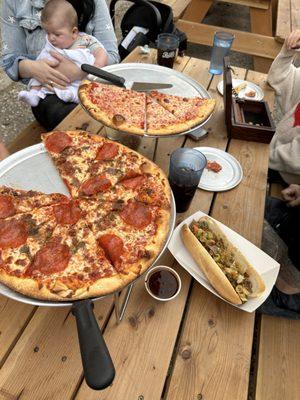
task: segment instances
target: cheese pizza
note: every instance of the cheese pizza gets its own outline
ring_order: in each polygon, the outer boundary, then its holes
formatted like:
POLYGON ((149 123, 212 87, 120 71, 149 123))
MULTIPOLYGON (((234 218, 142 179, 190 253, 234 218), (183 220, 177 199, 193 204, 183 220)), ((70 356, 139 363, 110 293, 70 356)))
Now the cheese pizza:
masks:
POLYGON ((205 121, 213 112, 215 105, 215 100, 211 99, 204 99, 200 97, 188 98, 165 94, 155 91, 147 94, 110 85, 84 80, 79 89, 79 96, 81 103, 93 118, 107 126, 117 130, 140 135, 172 135, 187 131, 205 121))

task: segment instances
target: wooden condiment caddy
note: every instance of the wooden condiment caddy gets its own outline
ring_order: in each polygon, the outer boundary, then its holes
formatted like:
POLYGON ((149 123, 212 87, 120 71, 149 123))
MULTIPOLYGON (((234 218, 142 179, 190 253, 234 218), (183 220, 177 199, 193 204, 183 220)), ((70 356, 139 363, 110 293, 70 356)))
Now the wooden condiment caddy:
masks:
POLYGON ((224 85, 223 90, 224 96, 225 120, 227 129, 228 137, 244 140, 266 143, 270 143, 276 129, 268 106, 267 102, 237 98, 233 96, 232 87, 232 78, 229 56, 224 57, 224 68, 223 81, 224 85))

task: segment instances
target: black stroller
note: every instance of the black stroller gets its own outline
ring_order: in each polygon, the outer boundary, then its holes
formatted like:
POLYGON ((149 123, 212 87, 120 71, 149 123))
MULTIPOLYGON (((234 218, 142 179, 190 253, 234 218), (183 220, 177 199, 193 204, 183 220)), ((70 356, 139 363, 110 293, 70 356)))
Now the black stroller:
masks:
MULTIPOLYGON (((173 12, 170 6, 155 1, 141 0, 127 0, 134 3, 125 13, 122 19, 120 26, 122 34, 122 40, 119 46, 119 53, 122 61, 136 46, 141 46, 148 45, 156 47, 156 40, 159 33, 173 33, 177 35, 179 39, 179 55, 183 55, 187 47, 187 39, 186 34, 175 27, 173 20, 173 12)), ((120 0, 112 0, 110 4, 110 15, 114 25, 115 23, 115 5, 120 0)))

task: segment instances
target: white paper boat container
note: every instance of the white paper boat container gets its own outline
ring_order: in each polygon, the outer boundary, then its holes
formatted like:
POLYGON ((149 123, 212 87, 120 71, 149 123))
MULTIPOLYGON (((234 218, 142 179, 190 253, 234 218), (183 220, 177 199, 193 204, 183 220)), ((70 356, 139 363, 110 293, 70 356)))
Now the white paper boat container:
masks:
POLYGON ((280 266, 278 262, 277 262, 256 246, 237 233, 218 221, 214 220, 217 223, 228 238, 244 255, 261 276, 265 284, 266 289, 262 296, 250 299, 245 303, 241 305, 233 305, 221 297, 212 287, 185 247, 181 239, 180 234, 181 227, 185 223, 190 224, 194 220, 198 220, 202 217, 208 215, 200 211, 198 211, 179 224, 174 231, 168 246, 169 249, 175 258, 201 285, 224 301, 242 310, 250 313, 256 310, 266 299, 269 295, 276 281, 280 266))

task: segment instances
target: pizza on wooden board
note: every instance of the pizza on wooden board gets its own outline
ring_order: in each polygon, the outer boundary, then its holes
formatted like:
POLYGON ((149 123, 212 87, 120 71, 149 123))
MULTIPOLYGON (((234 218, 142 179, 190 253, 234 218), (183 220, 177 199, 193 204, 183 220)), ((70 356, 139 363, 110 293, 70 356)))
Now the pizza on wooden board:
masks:
POLYGON ((163 172, 155 164, 139 154, 122 145, 83 131, 55 131, 43 135, 43 140, 46 148, 70 192, 70 197, 59 194, 47 194, 4 187, 0 187, 0 282, 21 293, 32 297, 47 300, 68 301, 104 295, 121 289, 145 271, 154 261, 164 244, 169 231, 169 223, 171 211, 171 194, 168 181, 163 172))
POLYGON ((187 98, 179 96, 164 94, 158 91, 154 91, 147 94, 110 85, 84 80, 79 89, 79 97, 82 104, 87 111, 98 121, 109 127, 126 132, 143 135, 169 135, 181 133, 190 129, 204 121, 210 116, 214 109, 215 105, 215 100, 211 99, 204 99, 199 97, 191 98, 187 98))

